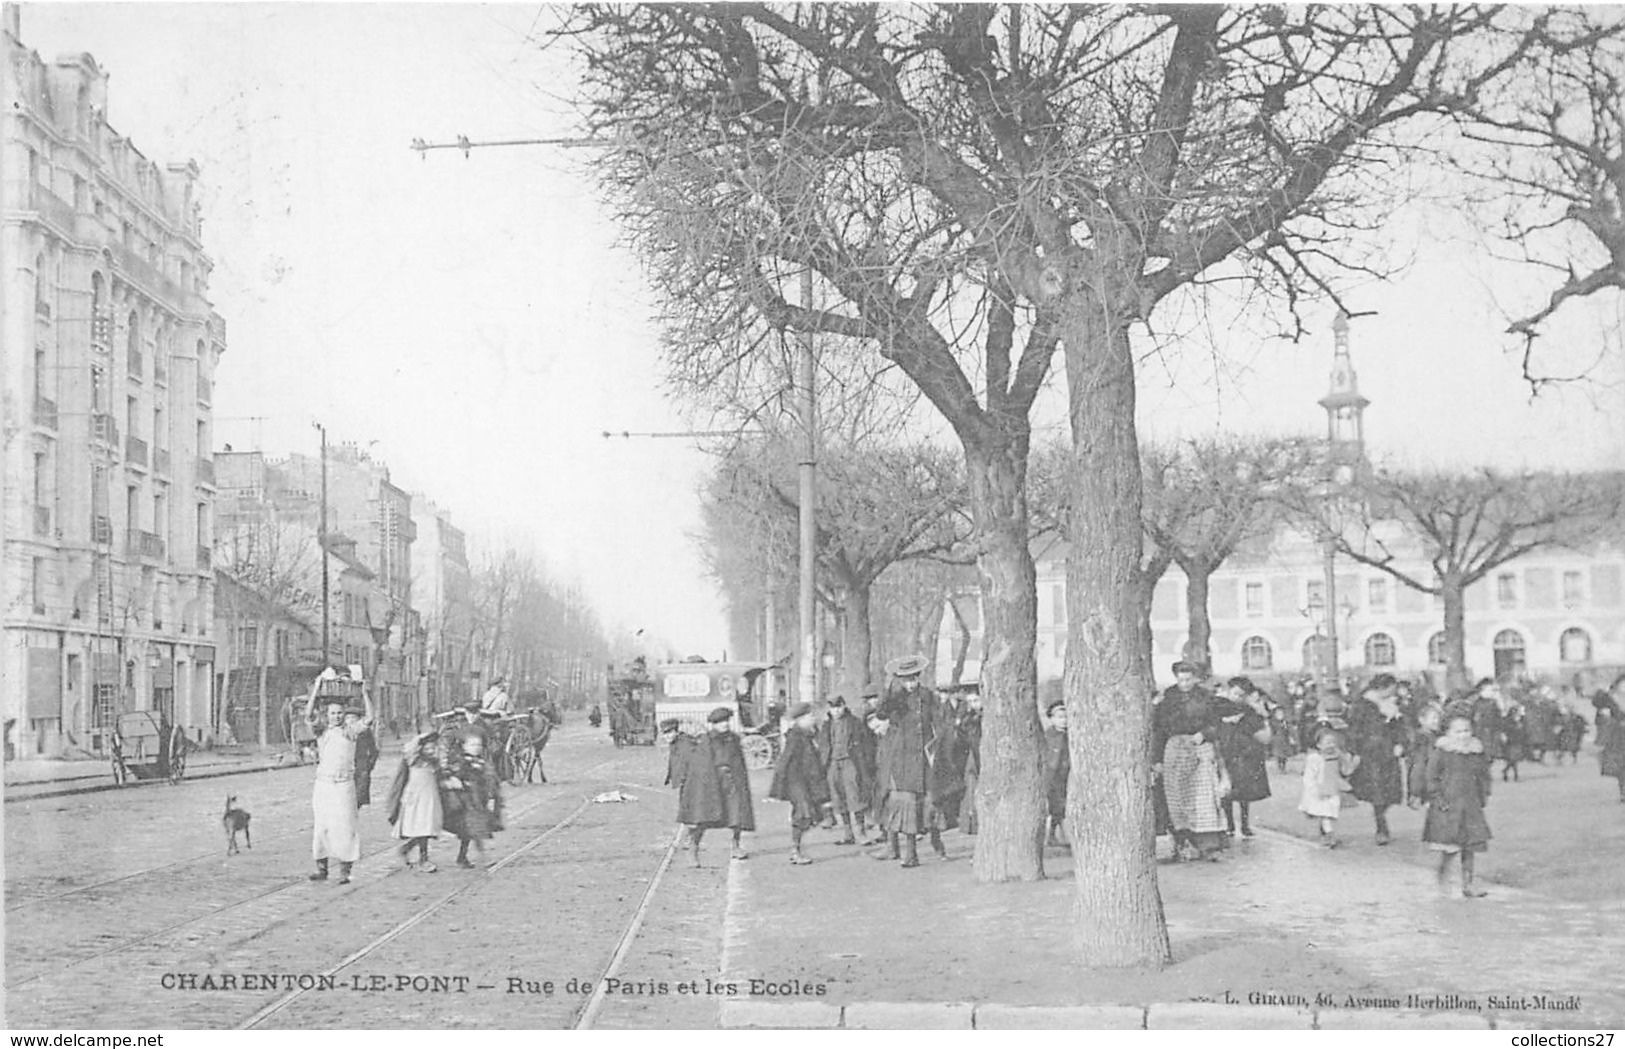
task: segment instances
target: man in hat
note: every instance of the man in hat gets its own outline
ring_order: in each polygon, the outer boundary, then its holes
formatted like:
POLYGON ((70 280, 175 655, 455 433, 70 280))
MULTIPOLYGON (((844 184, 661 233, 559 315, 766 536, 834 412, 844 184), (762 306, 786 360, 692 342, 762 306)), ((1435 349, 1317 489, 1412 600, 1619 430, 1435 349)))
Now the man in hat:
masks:
POLYGON ((887 723, 882 763, 885 779, 878 784, 886 799, 880 817, 881 829, 889 838, 890 852, 876 859, 896 859, 901 854, 904 868, 918 867, 917 837, 926 832, 938 857, 947 858, 940 831, 956 825, 958 801, 963 796, 963 784, 948 762, 937 758, 952 745, 952 731, 942 732, 936 696, 918 680, 927 664, 921 655, 896 658, 885 668, 895 681, 878 711, 887 723))
POLYGON ((788 725, 783 738, 783 747, 777 761, 769 798, 791 802, 792 852, 789 861, 797 866, 813 862, 802 854, 801 844, 805 831, 818 821, 829 798, 825 771, 815 744, 815 714, 811 703, 798 702, 788 710, 788 725))
POLYGON ((754 831, 754 814, 747 769, 740 740, 729 725, 735 710, 726 706, 718 706, 707 717, 707 732, 702 739, 694 741, 693 748, 682 765, 682 779, 679 785, 678 821, 688 826, 693 867, 699 867, 701 840, 706 829, 728 827, 732 832, 732 858, 740 861, 748 857, 741 844, 742 831, 754 831))
POLYGON ((1175 846, 1175 859, 1217 859, 1224 842, 1224 823, 1218 794, 1219 762, 1216 745, 1219 725, 1218 711, 1213 696, 1199 684, 1200 666, 1183 659, 1173 665, 1177 683, 1166 690, 1156 707, 1153 723, 1153 752, 1158 762, 1153 771, 1161 777, 1175 846))
MULTIPOLYGON (((1047 845, 1060 845, 1066 814, 1066 806, 1071 764, 1065 700, 1057 697, 1046 706, 1045 714, 1050 724, 1044 730, 1044 760, 1043 767, 1048 815, 1047 845)), ((1071 828, 1066 828, 1069 842, 1071 828)))
POLYGON ((343 700, 331 699, 320 712, 316 701, 325 684, 340 679, 336 671, 329 667, 313 682, 304 717, 316 736, 317 766, 312 791, 313 829, 312 850, 317 869, 309 876, 314 882, 329 878, 329 860, 337 859, 340 865, 338 884, 349 884, 352 864, 359 859, 361 845, 355 783, 356 739, 372 726, 373 710, 369 692, 361 686, 362 707, 358 708, 343 700), (345 716, 351 710, 356 716, 352 719, 345 716))
POLYGON ((687 771, 687 762, 694 748, 694 739, 682 732, 680 721, 670 718, 662 721, 658 727, 660 738, 669 746, 667 771, 664 784, 680 790, 687 771))
POLYGON ((857 834, 867 840, 866 816, 873 774, 872 739, 863 721, 849 711, 844 697, 835 696, 828 710, 828 716, 818 728, 819 749, 827 758, 828 795, 844 826, 844 835, 836 844, 856 844, 853 823, 857 822, 857 834))
POLYGON ((980 750, 982 735, 982 703, 978 687, 972 687, 967 690, 963 708, 957 723, 957 731, 965 757, 964 772, 964 792, 961 813, 961 830, 968 835, 975 835, 978 830, 976 795, 980 772, 980 750))
POLYGON ((513 703, 508 691, 506 677, 498 676, 483 696, 480 705, 481 712, 492 717, 501 717, 513 713, 513 703))
POLYGON ((1403 757, 1406 751, 1408 731, 1398 700, 1397 680, 1390 674, 1382 673, 1370 679, 1348 711, 1350 751, 1359 757, 1359 764, 1349 778, 1353 795, 1372 806, 1375 824, 1375 841, 1380 847, 1389 844, 1391 837, 1386 815, 1388 808, 1404 801, 1403 757))

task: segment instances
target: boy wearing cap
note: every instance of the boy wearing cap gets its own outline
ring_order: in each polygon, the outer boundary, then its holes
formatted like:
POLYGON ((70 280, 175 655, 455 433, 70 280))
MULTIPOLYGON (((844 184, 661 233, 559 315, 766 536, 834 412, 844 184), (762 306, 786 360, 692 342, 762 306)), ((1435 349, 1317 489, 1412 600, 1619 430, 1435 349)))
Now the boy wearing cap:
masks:
POLYGON ((1045 712, 1050 724, 1044 731, 1044 771, 1048 817, 1047 845, 1062 845, 1061 837, 1066 815, 1066 806, 1070 768, 1070 756, 1065 699, 1054 699, 1046 708, 1045 712))
POLYGON ((325 682, 337 680, 339 675, 330 666, 313 682, 305 716, 317 740, 317 766, 312 791, 313 829, 312 848, 317 870, 309 876, 312 881, 326 880, 329 875, 329 860, 338 859, 340 866, 339 884, 348 884, 353 863, 359 859, 361 847, 355 778, 357 738, 372 726, 373 710, 369 693, 363 685, 361 692, 364 707, 357 709, 342 701, 330 700, 321 714, 317 710, 317 698, 325 682), (348 712, 355 712, 356 718, 346 718, 348 712))
POLYGON ((837 696, 832 700, 827 719, 818 727, 819 751, 827 756, 827 787, 833 808, 841 817, 845 834, 836 844, 850 845, 858 843, 852 826, 855 818, 858 834, 867 840, 868 832, 865 816, 872 787, 872 737, 864 723, 850 712, 843 697, 837 696))
POLYGON ((777 761, 769 798, 791 802, 792 852, 789 861, 797 866, 812 863, 800 850, 804 832, 819 820, 824 806, 829 798, 824 769, 815 745, 814 723, 816 719, 811 703, 799 702, 788 711, 789 725, 784 735, 783 748, 777 761))
POLYGON ((688 826, 693 867, 700 867, 700 847, 705 829, 727 827, 732 830, 732 858, 740 861, 748 857, 741 844, 742 831, 755 831, 754 814, 747 769, 740 739, 729 727, 735 711, 720 705, 708 715, 706 736, 694 742, 685 761, 680 762, 682 780, 679 786, 678 821, 688 826))

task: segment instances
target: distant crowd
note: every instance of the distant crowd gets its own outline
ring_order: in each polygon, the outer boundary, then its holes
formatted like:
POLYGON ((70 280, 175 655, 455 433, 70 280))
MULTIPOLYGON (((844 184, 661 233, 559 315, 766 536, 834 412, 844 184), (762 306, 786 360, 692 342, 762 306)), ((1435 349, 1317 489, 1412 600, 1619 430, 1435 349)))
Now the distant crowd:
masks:
MULTIPOLYGON (((1217 860, 1236 835, 1252 837, 1251 805, 1270 797, 1269 762, 1283 773, 1290 759, 1303 755, 1298 805, 1329 849, 1341 845, 1337 824, 1349 801, 1370 805, 1376 844, 1393 841, 1387 813, 1396 805, 1427 809, 1422 839, 1440 854, 1440 880, 1459 859, 1463 894, 1481 896, 1472 861, 1491 839, 1484 813, 1494 771, 1514 782, 1525 763, 1578 762, 1583 740, 1594 730, 1602 774, 1616 779, 1625 803, 1625 675, 1586 699, 1576 688, 1485 680, 1460 695, 1443 698, 1426 685, 1379 673, 1358 686, 1320 687, 1311 681, 1291 681, 1273 697, 1245 676, 1210 686, 1200 665, 1185 660, 1174 665, 1175 684, 1155 697, 1152 748, 1156 833, 1172 837, 1172 860, 1217 860)), ((872 857, 918 867, 920 838, 945 857, 944 830, 978 833, 975 794, 981 766, 981 701, 974 689, 934 691, 921 685, 922 656, 888 663, 888 686, 867 688, 854 711, 838 696, 822 711, 804 702, 771 711, 766 732, 780 741, 770 796, 791 804, 792 865, 811 863, 803 842, 811 827, 840 828, 837 845, 878 846, 872 857)), ((732 858, 746 858, 742 833, 756 828, 749 778, 731 706, 714 710, 706 734, 687 736, 673 720, 659 727, 670 748, 667 781, 679 790, 678 821, 688 826, 691 863, 699 867, 705 830, 727 829, 732 858)), ((1068 842, 1066 803, 1071 764, 1065 703, 1057 698, 1046 705, 1043 761, 1050 844, 1068 842)))

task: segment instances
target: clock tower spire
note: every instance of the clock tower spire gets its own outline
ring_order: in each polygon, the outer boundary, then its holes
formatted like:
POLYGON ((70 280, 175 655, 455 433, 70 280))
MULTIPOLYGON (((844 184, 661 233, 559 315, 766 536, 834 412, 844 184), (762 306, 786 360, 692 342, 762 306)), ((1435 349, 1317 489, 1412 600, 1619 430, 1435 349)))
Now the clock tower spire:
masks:
POLYGON ((1349 350, 1349 322, 1346 313, 1339 312, 1333 323, 1335 342, 1334 358, 1329 392, 1317 402, 1325 409, 1327 416, 1327 442, 1329 459, 1338 478, 1346 483, 1366 466, 1363 424, 1363 412, 1370 402, 1359 393, 1356 374, 1352 366, 1349 350))

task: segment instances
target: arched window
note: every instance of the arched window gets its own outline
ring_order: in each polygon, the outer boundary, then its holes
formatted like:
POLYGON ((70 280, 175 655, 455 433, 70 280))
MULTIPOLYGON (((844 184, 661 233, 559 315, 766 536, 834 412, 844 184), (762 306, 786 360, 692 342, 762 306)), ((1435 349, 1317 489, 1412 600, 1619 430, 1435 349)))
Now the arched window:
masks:
POLYGON ((1389 667, 1396 664, 1396 651, 1392 637, 1384 633, 1375 633, 1367 639, 1364 646, 1365 662, 1368 667, 1389 667))
POLYGON ((1329 667, 1330 663, 1331 650, 1329 638, 1324 635, 1316 634, 1305 640, 1301 650, 1302 665, 1305 670, 1317 670, 1323 667, 1329 667))
POLYGON ((1566 664, 1580 664, 1589 663, 1592 658, 1592 641, 1588 631, 1576 627, 1567 629, 1560 635, 1560 661, 1566 664))
POLYGON ((1446 645, 1446 634, 1441 631, 1433 634, 1429 639, 1427 644, 1428 660, 1431 665, 1445 665, 1448 661, 1446 645))
POLYGON ((1518 631, 1509 629, 1498 632, 1494 637, 1492 642, 1495 676, 1498 680, 1520 672, 1525 668, 1525 642, 1523 637, 1518 631))
POLYGON ((1269 641, 1264 637, 1255 635, 1247 639, 1242 646, 1242 664, 1244 670, 1267 670, 1273 667, 1273 650, 1269 641))

